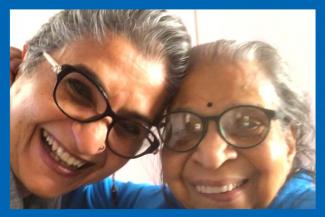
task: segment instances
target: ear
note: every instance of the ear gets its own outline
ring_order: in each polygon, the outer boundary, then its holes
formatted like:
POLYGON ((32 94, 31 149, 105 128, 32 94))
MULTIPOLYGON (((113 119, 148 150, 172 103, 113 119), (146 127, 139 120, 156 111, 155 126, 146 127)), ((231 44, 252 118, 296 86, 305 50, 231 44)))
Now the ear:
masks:
POLYGON ((287 158, 289 163, 293 163, 294 157, 295 159, 296 151, 296 141, 297 143, 296 136, 296 128, 293 126, 291 126, 286 130, 285 137, 288 149, 287 150, 287 158))
POLYGON ((26 55, 27 50, 28 46, 29 45, 25 44, 22 51, 19 49, 14 47, 10 47, 10 86, 12 85, 15 80, 19 77, 21 73, 20 74, 19 68, 26 55))

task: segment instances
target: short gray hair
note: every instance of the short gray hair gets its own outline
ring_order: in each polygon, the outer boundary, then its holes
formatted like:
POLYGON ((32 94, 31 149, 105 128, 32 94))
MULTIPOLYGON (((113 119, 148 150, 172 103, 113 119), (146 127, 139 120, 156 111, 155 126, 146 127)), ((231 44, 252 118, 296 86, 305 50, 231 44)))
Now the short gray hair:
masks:
POLYGON ((49 53, 83 37, 90 36, 99 42, 106 37, 110 37, 115 35, 124 37, 130 41, 144 57, 166 60, 168 64, 168 89, 172 94, 179 85, 180 80, 184 77, 188 59, 188 51, 191 46, 190 38, 184 25, 181 20, 177 17, 164 10, 64 10, 53 16, 48 23, 44 24, 39 31, 28 43, 28 50, 26 58, 21 67, 23 71, 30 72, 42 59, 42 51, 50 52, 49 53))
POLYGON ((313 118, 311 118, 311 110, 310 106, 309 95, 297 86, 292 80, 288 71, 288 67, 286 63, 281 57, 276 49, 267 43, 260 41, 253 41, 240 43, 232 40, 218 40, 218 41, 198 46, 191 51, 190 64, 189 68, 191 68, 200 60, 207 60, 215 61, 219 58, 227 58, 236 61, 254 61, 262 70, 272 83, 280 100, 280 106, 279 110, 285 117, 281 120, 284 126, 289 126, 294 127, 295 132, 296 146, 297 153, 293 165, 293 170, 304 169, 314 172, 315 170, 315 130, 313 122, 313 118))

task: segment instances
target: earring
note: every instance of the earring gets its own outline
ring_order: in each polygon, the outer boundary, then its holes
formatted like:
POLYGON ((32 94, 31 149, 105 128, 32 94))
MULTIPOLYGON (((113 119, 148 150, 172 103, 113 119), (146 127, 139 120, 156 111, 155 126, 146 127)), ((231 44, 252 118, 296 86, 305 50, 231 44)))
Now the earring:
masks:
POLYGON ((111 194, 112 201, 115 207, 116 206, 117 206, 118 201, 117 200, 117 189, 115 185, 115 173, 113 173, 112 178, 111 194))

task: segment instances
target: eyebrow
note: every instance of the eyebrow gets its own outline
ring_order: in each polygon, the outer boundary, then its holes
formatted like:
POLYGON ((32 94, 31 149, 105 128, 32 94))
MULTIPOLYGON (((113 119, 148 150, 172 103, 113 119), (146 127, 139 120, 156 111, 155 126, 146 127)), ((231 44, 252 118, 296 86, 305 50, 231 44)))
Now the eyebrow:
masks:
MULTIPOLYGON (((82 71, 86 74, 94 81, 104 90, 106 95, 107 95, 108 99, 107 99, 109 104, 110 104, 109 99, 109 95, 107 91, 102 82, 94 71, 87 66, 83 64, 72 65, 76 68, 76 69, 82 71)), ((151 125, 153 124, 153 121, 146 117, 136 112, 135 112, 128 110, 123 110, 115 114, 119 115, 117 116, 122 116, 123 118, 127 118, 139 120, 139 121, 144 122, 151 125)))
POLYGON ((83 64, 79 64, 75 65, 71 65, 74 67, 78 70, 83 72, 89 76, 92 80, 96 82, 96 84, 100 86, 100 88, 101 88, 105 91, 106 95, 108 95, 107 92, 106 87, 105 89, 104 85, 100 79, 97 75, 92 69, 87 66, 83 64))

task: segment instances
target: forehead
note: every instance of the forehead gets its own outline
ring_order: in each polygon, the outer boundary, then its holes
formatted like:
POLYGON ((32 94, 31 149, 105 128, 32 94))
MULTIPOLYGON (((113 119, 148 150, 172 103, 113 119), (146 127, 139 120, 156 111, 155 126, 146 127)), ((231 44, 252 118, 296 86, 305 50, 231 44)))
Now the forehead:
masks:
MULTIPOLYGON (((160 84, 166 78, 166 61, 162 58, 152 58, 146 57, 128 40, 122 37, 116 36, 112 36, 101 42, 96 41, 90 38, 86 38, 73 42, 57 52, 58 58, 62 58, 63 63, 76 64, 80 64, 80 60, 83 60, 82 64, 88 65, 95 71, 105 75, 105 71, 117 71, 123 73, 123 77, 127 77, 135 79, 142 76, 148 78, 144 83, 148 83, 153 85, 160 84)), ((112 72, 110 77, 114 76, 112 72)), ((144 79, 137 79, 140 81, 144 79)))
POLYGON ((198 112, 207 113, 211 112, 213 113, 222 111, 228 107, 241 104, 248 104, 261 106, 267 108, 275 108, 278 103, 278 98, 271 82, 263 73, 256 63, 250 62, 236 62, 228 60, 220 60, 216 62, 209 62, 201 61, 194 65, 190 71, 188 76, 182 85, 180 91, 173 104, 173 109, 182 108, 187 108, 198 112), (206 105, 213 102, 213 107, 206 105))
POLYGON ((93 71, 102 83, 104 88, 108 94, 110 102, 114 110, 119 110, 123 107, 126 110, 139 110, 139 113, 147 114, 154 111, 152 106, 159 107, 157 101, 158 97, 162 101, 163 94, 166 84, 167 71, 166 61, 162 59, 144 57, 127 39, 120 37, 114 37, 105 40, 100 43, 91 39, 87 38, 74 42, 53 54, 56 60, 61 64, 71 64, 73 65, 82 64, 93 71), (134 101, 143 102, 134 107, 134 101), (153 91, 148 92, 149 89, 153 91))

